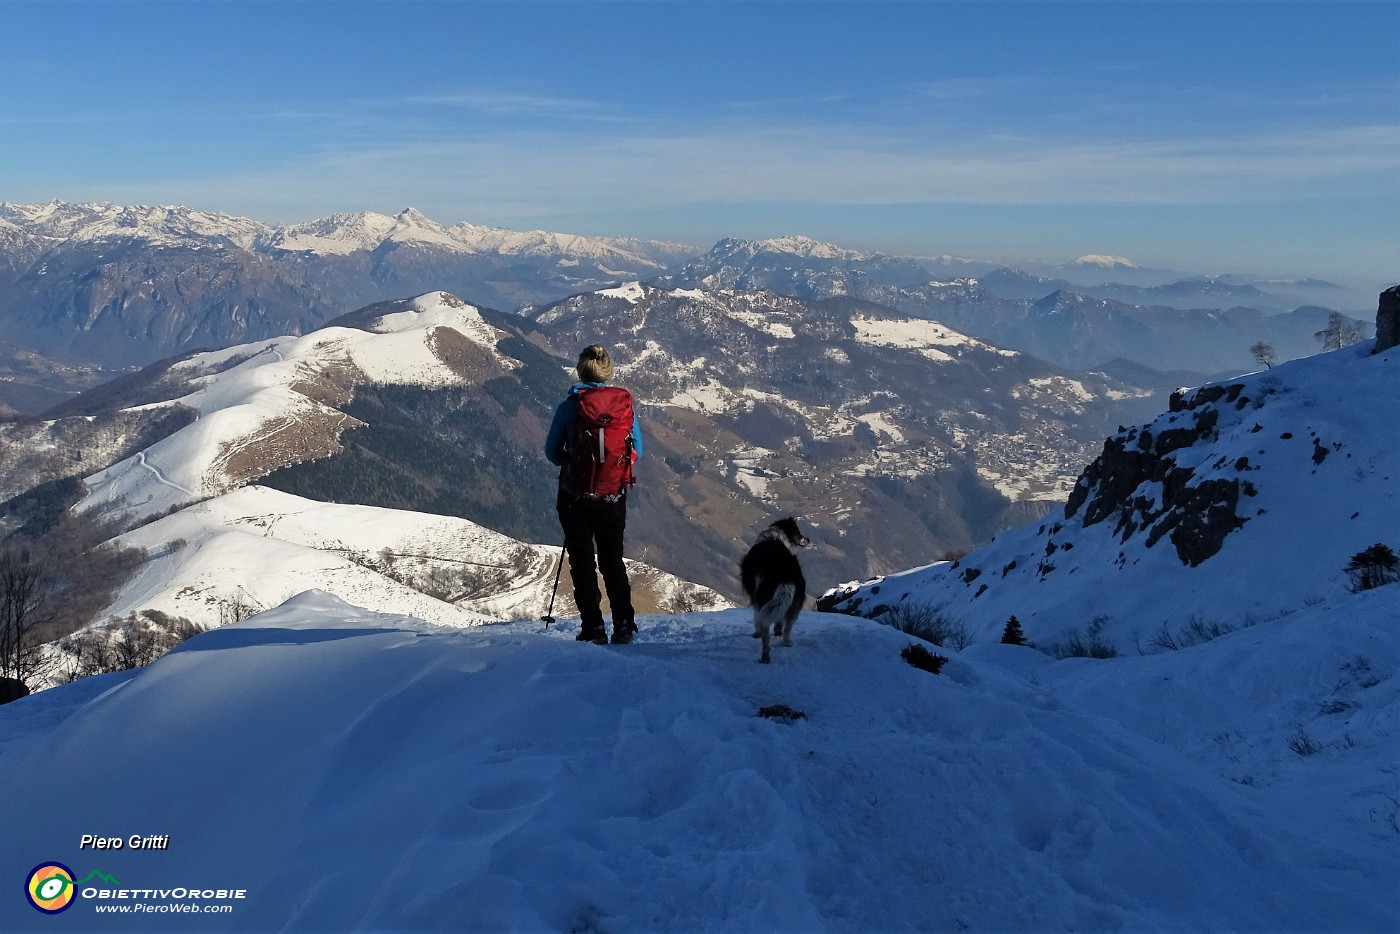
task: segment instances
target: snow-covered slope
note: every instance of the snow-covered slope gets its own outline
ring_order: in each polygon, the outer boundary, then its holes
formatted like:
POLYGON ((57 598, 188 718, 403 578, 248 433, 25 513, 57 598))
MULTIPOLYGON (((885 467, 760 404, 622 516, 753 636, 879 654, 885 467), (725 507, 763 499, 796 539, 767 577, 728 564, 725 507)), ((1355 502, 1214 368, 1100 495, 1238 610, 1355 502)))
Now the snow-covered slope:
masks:
POLYGON ((135 518, 150 517, 201 498, 222 493, 287 464, 338 452, 340 433, 356 422, 333 407, 358 382, 444 386, 462 384, 467 377, 483 380, 511 369, 518 364, 495 349, 498 332, 483 321, 478 310, 446 292, 419 296, 399 311, 371 321, 372 330, 347 327, 324 328, 301 337, 277 338, 189 357, 170 368, 171 375, 187 375, 193 390, 167 404, 185 406, 199 413, 198 420, 144 450, 88 478, 89 493, 80 508, 130 513, 135 518))
MULTIPOLYGON (((474 625, 490 620, 538 617, 547 609, 560 547, 527 544, 459 518, 364 506, 322 503, 253 485, 195 505, 121 536, 122 544, 143 548, 152 556, 106 612, 115 617, 152 608, 191 620, 202 627, 216 627, 235 618, 278 605, 304 590, 323 589, 355 605, 453 626, 474 625)), ((628 562, 637 606, 643 609, 716 609, 731 606, 722 596, 638 562, 628 562)), ((568 573, 563 575, 553 614, 562 618, 575 614, 568 573)))
MULTIPOLYGON (((238 625, 199 636, 142 671, 89 679, 0 708, 0 801, 7 802, 0 875, 20 881, 39 863, 58 860, 87 882, 63 916, 43 919, 17 895, 0 901, 0 928, 122 931, 526 931, 1387 931, 1397 927, 1395 817, 1379 783, 1364 797, 1329 790, 1337 769, 1375 768, 1387 753, 1381 717, 1395 721, 1395 644, 1369 641, 1364 649, 1385 681, 1358 691, 1349 744, 1299 761, 1286 785, 1245 785, 1127 725, 1145 692, 1118 694, 1143 672, 1062 694, 1057 673, 1071 668, 1016 647, 986 646, 982 657, 956 657, 935 677, 899 660, 906 638, 862 619, 804 614, 793 646, 759 667, 744 612, 644 620, 637 645, 602 649, 518 624, 445 631, 399 616, 368 613, 314 592, 238 625), (242 889, 243 897, 193 900, 233 906, 228 914, 98 914, 97 906, 169 905, 161 889, 242 889), (169 835, 168 851, 80 850, 81 835, 169 835), (793 723, 755 716, 759 708, 779 703, 806 713, 793 723), (1119 723, 1089 710, 1114 700, 1119 723), (101 890, 153 893, 102 899, 101 890)), ((1266 715, 1268 696, 1201 679, 1189 683, 1202 730, 1244 701, 1266 715)), ((1396 603, 1370 595, 1365 615, 1376 633, 1400 626, 1396 603)), ((1320 612, 1307 635, 1342 649, 1350 637, 1320 612)), ((1267 650, 1249 655, 1254 671, 1292 672, 1296 659, 1267 650)), ((1190 670, 1221 643, 1175 656, 1190 670)), ((1303 696, 1332 672, 1320 670, 1293 688, 1303 696)))
POLYGON ((1034 524, 1005 534, 957 562, 932 565, 828 595, 826 604, 872 616, 902 602, 940 607, 985 635, 997 635, 1010 615, 1018 616, 1031 640, 1049 644, 1101 617, 1102 636, 1121 650, 1148 645, 1164 628, 1176 633, 1189 624, 1240 626, 1286 614, 1346 592, 1344 568, 1352 555, 1378 542, 1400 545, 1400 451, 1395 427, 1400 421, 1400 350, 1371 355, 1368 342, 1193 391, 1150 424, 1123 430, 1106 442, 1102 456, 1084 471, 1064 510, 1034 524))

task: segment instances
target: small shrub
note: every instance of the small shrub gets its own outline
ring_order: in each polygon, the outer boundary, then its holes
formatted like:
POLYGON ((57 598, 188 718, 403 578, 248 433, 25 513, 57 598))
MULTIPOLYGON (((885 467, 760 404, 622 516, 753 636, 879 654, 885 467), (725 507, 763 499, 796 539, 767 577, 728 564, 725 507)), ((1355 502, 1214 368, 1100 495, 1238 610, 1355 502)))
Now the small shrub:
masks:
POLYGON ((960 651, 972 644, 976 639, 966 625, 950 616, 940 608, 924 604, 905 602, 889 609, 876 618, 878 622, 935 645, 960 651))
POLYGON ((918 643, 912 643, 901 651, 901 656, 906 662, 915 667, 933 674, 939 674, 941 667, 950 660, 946 657, 932 653, 918 643))
POLYGON ((761 707, 758 711, 758 717, 784 720, 789 722, 806 718, 805 712, 780 704, 761 707))
POLYGON ((1107 616, 1097 616, 1081 630, 1076 630, 1069 633, 1064 642, 1052 644, 1049 649, 1050 654, 1057 659, 1080 657, 1103 659, 1116 657, 1118 653, 1115 647, 1102 636, 1102 632, 1108 621, 1107 616))
MULTIPOLYGON (((1384 679, 1376 673, 1369 659, 1363 656, 1357 656, 1342 665, 1342 671, 1362 689, 1368 689, 1381 683, 1384 679)), ((1339 690, 1346 682, 1344 681, 1338 686, 1339 690)))
POLYGON ((1165 651, 1178 650, 1206 643, 1236 630, 1238 627, 1230 624, 1211 621, 1192 613, 1185 625, 1174 634, 1165 622, 1150 643, 1153 648, 1165 651))
POLYGON ((1301 756, 1311 756, 1321 751, 1322 747, 1308 735, 1304 729, 1300 727, 1297 732, 1287 743, 1289 749, 1301 756))

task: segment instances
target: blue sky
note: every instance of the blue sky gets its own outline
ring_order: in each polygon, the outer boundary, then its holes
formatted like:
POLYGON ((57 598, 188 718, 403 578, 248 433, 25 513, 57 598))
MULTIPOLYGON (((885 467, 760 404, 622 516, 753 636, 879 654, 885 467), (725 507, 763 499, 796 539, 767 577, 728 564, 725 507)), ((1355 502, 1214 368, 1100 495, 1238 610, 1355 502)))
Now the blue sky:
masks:
POLYGON ((1064 260, 1089 252, 1125 255, 1143 264, 1210 273, 1244 271, 1350 277, 1369 287, 1393 278, 1400 258, 1400 3, 760 3, 18 2, 0 0, 0 200, 181 203, 284 223, 341 211, 397 211, 410 205, 441 221, 671 239, 706 247, 721 236, 764 237, 798 232, 854 247, 911 254, 1064 260))

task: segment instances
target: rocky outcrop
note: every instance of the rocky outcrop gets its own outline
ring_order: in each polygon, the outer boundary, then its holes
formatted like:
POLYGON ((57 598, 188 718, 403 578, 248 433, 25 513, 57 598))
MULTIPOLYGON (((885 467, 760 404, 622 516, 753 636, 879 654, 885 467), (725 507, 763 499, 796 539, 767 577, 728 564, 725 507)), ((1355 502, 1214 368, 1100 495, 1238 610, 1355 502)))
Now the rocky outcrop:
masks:
MULTIPOLYGON (((1065 518, 1072 518, 1082 510, 1084 527, 1113 519, 1115 533, 1123 543, 1140 530, 1145 532, 1148 548, 1168 536, 1183 563, 1195 567, 1218 552, 1229 533, 1242 526, 1245 520, 1236 514, 1241 495, 1254 495, 1253 485, 1239 477, 1197 480, 1195 468, 1181 465, 1169 454, 1215 438, 1221 404, 1243 409, 1251 401, 1243 394, 1244 384, 1208 386, 1188 396, 1173 394, 1169 408, 1181 424, 1154 433, 1146 428, 1132 428, 1106 440, 1102 454, 1084 470, 1065 506, 1065 518)), ((1242 473, 1250 468, 1244 457, 1234 467, 1242 473)))
POLYGON ((1380 353, 1400 344, 1400 286, 1396 286, 1380 293, 1376 322, 1376 342, 1372 353, 1380 353))

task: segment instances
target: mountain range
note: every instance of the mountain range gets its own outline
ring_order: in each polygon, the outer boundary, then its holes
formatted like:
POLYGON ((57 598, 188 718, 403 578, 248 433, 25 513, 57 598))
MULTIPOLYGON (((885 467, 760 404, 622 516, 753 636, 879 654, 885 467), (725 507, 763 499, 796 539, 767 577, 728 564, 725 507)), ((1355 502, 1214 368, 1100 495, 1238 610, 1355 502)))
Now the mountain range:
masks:
POLYGON ((180 207, 132 207, 54 202, 41 205, 0 204, 0 325, 12 341, 68 362, 118 368, 145 364, 173 354, 311 330, 334 317, 367 304, 439 288, 464 292, 483 304, 510 308, 527 301, 556 298, 625 278, 658 274, 670 260, 695 252, 680 245, 535 232, 524 233, 467 224, 445 227, 410 208, 393 217, 371 213, 340 214, 307 224, 279 228, 243 218, 180 207))
POLYGON ((1285 360, 1317 349, 1312 337, 1332 309, 1364 309, 1369 297, 1320 280, 1280 281, 1235 275, 1203 280, 1141 267, 1121 257, 1087 256, 1068 264, 1019 270, 948 256, 916 259, 861 252, 799 236, 762 240, 723 239, 707 252, 679 244, 439 223, 410 208, 394 216, 362 212, 280 227, 230 215, 187 208, 54 203, 0 206, 0 410, 33 414, 124 370, 188 352, 309 331, 364 305, 440 289, 457 294, 480 307, 514 311, 635 280, 670 288, 771 291, 795 298, 855 297, 935 320, 988 342, 1040 355, 1065 368, 1107 367, 1119 361, 1168 373, 1185 370, 1200 379, 1253 367, 1248 347, 1264 340, 1285 360), (1050 295, 1084 310, 1072 320, 1042 313, 1050 295))
MULTIPOLYGON (((1281 360, 1317 352, 1316 333, 1327 323, 1330 309, 1312 306, 1289 308, 1286 297, 1266 293, 1253 284, 1190 279, 1148 288, 1107 283, 1094 288, 999 267, 973 277, 964 269, 955 279, 937 279, 914 261, 848 251, 795 238, 779 241, 725 241, 656 282, 675 288, 766 290, 803 298, 850 297, 881 304, 904 313, 941 322, 983 340, 1036 355, 1058 365, 1077 369, 1110 367, 1121 362, 1166 373, 1188 374, 1192 383, 1257 367, 1249 347, 1260 341, 1271 344, 1281 360)), ((1335 286, 1331 297, 1362 303, 1363 299, 1335 286)), ((1369 326, 1368 319, 1355 322, 1363 334, 1369 326)))

